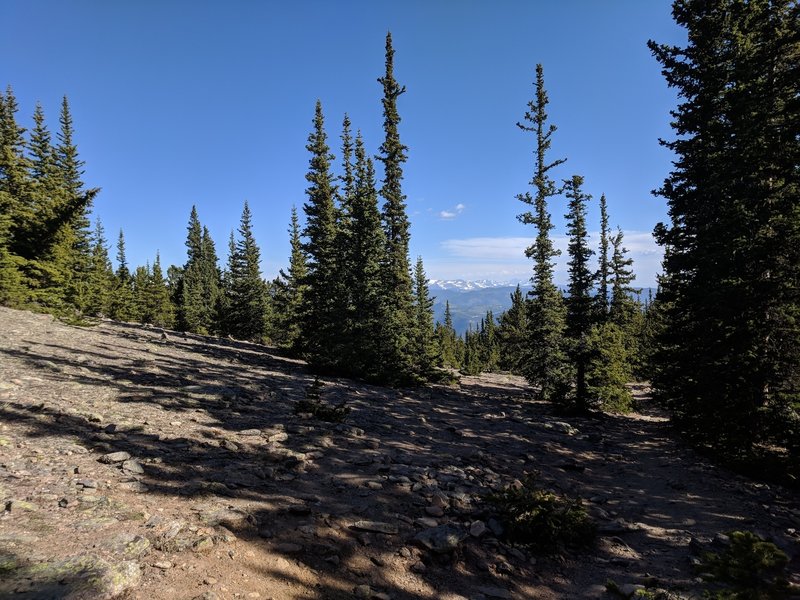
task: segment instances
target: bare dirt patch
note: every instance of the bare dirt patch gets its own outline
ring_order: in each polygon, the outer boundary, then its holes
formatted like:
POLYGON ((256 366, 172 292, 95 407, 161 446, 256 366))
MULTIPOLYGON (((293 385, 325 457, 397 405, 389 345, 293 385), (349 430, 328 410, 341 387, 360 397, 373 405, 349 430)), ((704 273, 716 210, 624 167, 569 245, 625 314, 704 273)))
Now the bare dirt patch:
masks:
POLYGON ((700 549, 713 547, 716 534, 736 529, 754 530, 788 552, 797 582, 799 499, 780 488, 756 483, 709 464, 672 438, 667 420, 647 404, 647 388, 636 389, 643 414, 582 419, 556 417, 549 406, 533 401, 523 380, 502 374, 463 378, 459 387, 392 390, 336 379, 323 379, 322 400, 333 405, 345 402, 352 409, 343 423, 328 423, 292 413, 313 379, 303 365, 257 345, 108 322, 85 328, 65 326, 48 316, 0 308, 0 498, 0 596, 19 598, 110 598, 122 595, 143 600, 213 598, 331 599, 356 597, 405 599, 512 598, 602 598, 607 579, 622 584, 655 584, 688 597, 701 591, 690 562, 700 549), (483 495, 534 472, 543 487, 583 498, 601 533, 591 553, 555 558, 534 557, 497 539, 483 495))

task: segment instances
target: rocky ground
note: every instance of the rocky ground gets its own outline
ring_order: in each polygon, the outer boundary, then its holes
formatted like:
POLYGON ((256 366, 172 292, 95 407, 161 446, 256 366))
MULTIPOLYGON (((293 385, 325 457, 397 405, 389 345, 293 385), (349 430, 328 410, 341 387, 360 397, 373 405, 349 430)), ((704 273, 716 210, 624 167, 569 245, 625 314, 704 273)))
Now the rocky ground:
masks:
POLYGON ((704 461, 671 437, 667 421, 647 404, 646 388, 637 389, 643 413, 587 419, 556 418, 548 405, 533 402, 523 380, 502 374, 462 378, 460 386, 397 391, 341 380, 323 379, 322 400, 333 405, 345 401, 352 410, 342 424, 327 423, 292 412, 313 379, 301 364, 257 345, 108 322, 85 328, 66 326, 47 316, 0 308, 0 500, 0 598, 287 599, 389 598, 393 599, 602 598, 609 579, 631 592, 635 585, 659 586, 680 597, 700 597, 703 588, 691 566, 700 550, 713 547, 719 534, 736 529, 754 530, 789 553, 794 583, 800 583, 800 503, 795 495, 779 488, 741 478, 704 461), (481 499, 489 492, 535 472, 541 486, 582 498, 599 528, 598 542, 590 552, 546 559, 502 542, 498 523, 481 499))

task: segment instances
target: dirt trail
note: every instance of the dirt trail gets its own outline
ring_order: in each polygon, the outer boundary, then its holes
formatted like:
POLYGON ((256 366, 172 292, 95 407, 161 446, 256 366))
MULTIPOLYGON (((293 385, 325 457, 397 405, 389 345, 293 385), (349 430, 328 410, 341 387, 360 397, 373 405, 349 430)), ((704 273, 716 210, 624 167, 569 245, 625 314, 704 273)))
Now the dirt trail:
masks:
POLYGON ((713 547, 715 535, 734 529, 750 529, 775 542, 791 556, 794 582, 800 584, 800 501, 787 491, 744 479, 711 465, 673 439, 666 419, 649 406, 645 388, 636 389, 644 414, 586 419, 558 419, 547 405, 532 401, 523 379, 501 375, 462 378, 460 386, 401 391, 324 378, 323 399, 334 404, 346 400, 352 411, 342 425, 295 416, 292 409, 313 379, 301 364, 256 345, 107 322, 88 328, 68 327, 46 316, 0 308, 0 495, 6 510, 0 514, 0 597, 41 598, 235 599, 329 599, 358 597, 386 599, 601 598, 607 579, 622 584, 654 583, 688 598, 701 592, 690 562, 700 548, 713 547), (535 471, 541 485, 584 499, 601 532, 593 552, 559 559, 534 557, 497 539, 481 496, 535 471))

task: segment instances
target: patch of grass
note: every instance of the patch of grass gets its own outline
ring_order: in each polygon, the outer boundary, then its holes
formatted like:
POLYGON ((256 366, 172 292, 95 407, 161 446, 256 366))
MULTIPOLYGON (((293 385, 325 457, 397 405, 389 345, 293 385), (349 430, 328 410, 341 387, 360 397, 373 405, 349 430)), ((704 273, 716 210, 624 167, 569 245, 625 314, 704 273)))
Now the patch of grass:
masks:
POLYGON ((789 586, 786 577, 787 555, 774 544, 749 531, 733 531, 728 534, 731 543, 722 553, 705 553, 701 558, 700 571, 708 574, 710 580, 724 585, 725 589, 706 592, 704 597, 715 600, 772 600, 786 597, 789 586))
POLYGON ((488 502, 494 506, 506 528, 505 536, 509 541, 527 546, 534 551, 542 553, 557 553, 565 549, 573 549, 586 548, 593 543, 596 532, 595 525, 588 516, 580 499, 573 499, 540 489, 535 486, 533 479, 529 478, 524 484, 508 487, 487 497, 488 502))

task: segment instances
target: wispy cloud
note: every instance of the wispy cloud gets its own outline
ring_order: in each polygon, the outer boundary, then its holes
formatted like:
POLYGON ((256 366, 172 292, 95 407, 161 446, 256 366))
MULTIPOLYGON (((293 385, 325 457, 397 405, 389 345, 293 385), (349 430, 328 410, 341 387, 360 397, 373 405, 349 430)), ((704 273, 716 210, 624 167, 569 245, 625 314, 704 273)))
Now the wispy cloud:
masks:
POLYGON ((448 209, 442 210, 438 213, 440 219, 447 220, 451 220, 455 218, 463 212, 466 207, 463 203, 457 203, 452 209, 448 209))
MULTIPOLYGON (((440 245, 443 254, 440 258, 426 261, 427 272, 434 278, 496 279, 503 280, 516 277, 527 279, 532 273, 533 262, 525 257, 525 249, 533 243, 533 238, 521 237, 474 237, 470 238, 444 240, 440 245)), ((662 249, 656 244, 650 232, 624 231, 624 245, 629 251, 628 255, 634 260, 634 269, 637 276, 636 284, 640 286, 654 286, 661 265, 662 249)), ((555 282, 562 284, 567 281, 567 236, 553 236, 554 246, 563 253, 555 259, 555 282)), ((590 236, 590 245, 595 249, 599 244, 599 233, 593 232, 590 236)))

